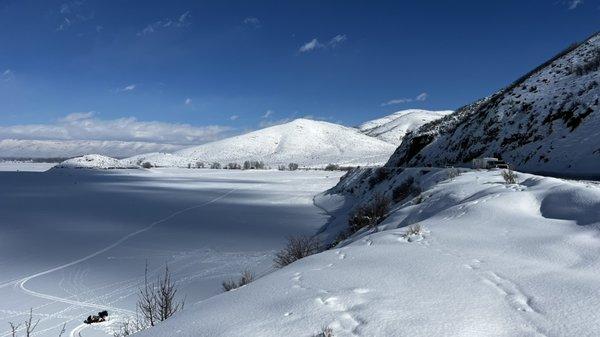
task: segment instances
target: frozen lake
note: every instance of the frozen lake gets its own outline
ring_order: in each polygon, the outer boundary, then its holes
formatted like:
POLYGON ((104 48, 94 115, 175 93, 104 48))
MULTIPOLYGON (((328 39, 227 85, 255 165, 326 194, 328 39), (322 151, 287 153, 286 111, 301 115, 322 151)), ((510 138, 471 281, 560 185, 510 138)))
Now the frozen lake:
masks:
MULTIPOLYGON (((273 254, 284 244, 287 235, 312 234, 327 221, 327 215, 312 203, 313 196, 333 186, 339 179, 341 172, 308 171, 287 172, 168 169, 144 170, 89 171, 85 170, 52 170, 48 172, 0 172, 0 305, 0 336, 10 335, 8 322, 22 322, 31 307, 35 316, 41 320, 37 330, 39 336, 57 336, 62 324, 67 323, 67 334, 81 324, 84 318, 106 307, 113 322, 134 312, 138 288, 143 277, 146 260, 152 272, 157 273, 167 262, 189 304, 221 292, 220 283, 246 269, 260 275, 271 270, 273 254)), ((85 329, 82 333, 85 337, 110 334, 108 325, 102 330, 85 329)))

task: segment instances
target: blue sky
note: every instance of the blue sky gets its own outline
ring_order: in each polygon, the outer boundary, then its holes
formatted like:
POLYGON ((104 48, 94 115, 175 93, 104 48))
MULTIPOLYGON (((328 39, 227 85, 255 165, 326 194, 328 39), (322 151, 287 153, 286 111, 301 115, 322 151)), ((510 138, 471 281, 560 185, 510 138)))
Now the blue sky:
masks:
POLYGON ((489 94, 507 84, 573 42, 582 40, 600 28, 600 0, 442 1, 188 1, 0 1, 0 138, 52 138, 52 133, 71 132, 63 138, 79 137, 191 143, 202 142, 302 116, 352 125, 406 108, 454 109, 489 94), (119 134, 113 127, 124 121, 147 136, 139 138, 134 133, 119 134), (165 138, 151 135, 152 130, 171 135, 165 138), (92 131, 78 132, 87 125, 92 125, 92 131), (94 137, 95 128, 104 132, 94 137), (187 140, 176 140, 182 134, 187 140))

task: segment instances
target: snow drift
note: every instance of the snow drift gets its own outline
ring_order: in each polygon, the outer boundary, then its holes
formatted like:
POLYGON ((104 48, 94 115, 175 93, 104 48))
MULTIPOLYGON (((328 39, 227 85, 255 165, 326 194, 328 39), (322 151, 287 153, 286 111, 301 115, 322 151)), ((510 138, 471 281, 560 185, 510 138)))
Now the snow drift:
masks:
POLYGON ((583 42, 570 47, 497 93, 459 109, 455 113, 423 126, 417 131, 409 133, 389 161, 388 166, 465 165, 475 158, 483 156, 500 157, 520 170, 578 176, 598 176, 600 164, 600 67, 600 33, 583 42))
POLYGON ((377 195, 393 196, 393 191, 409 178, 421 191, 395 202, 388 217, 375 228, 361 230, 332 249, 295 262, 246 286, 192 305, 172 319, 144 332, 139 336, 262 336, 315 336, 326 326, 332 328, 335 337, 359 336, 595 336, 600 328, 600 318, 596 310, 600 301, 597 291, 600 275, 598 227, 600 223, 600 187, 592 183, 570 181, 518 173, 519 184, 506 185, 499 171, 479 171, 447 169, 413 168, 405 170, 398 169, 382 177, 377 169, 355 170, 346 175, 337 187, 317 198, 317 203, 335 216, 321 235, 336 235, 353 207, 371 200, 377 195), (418 224, 423 228, 418 234, 406 235, 407 227, 418 224))

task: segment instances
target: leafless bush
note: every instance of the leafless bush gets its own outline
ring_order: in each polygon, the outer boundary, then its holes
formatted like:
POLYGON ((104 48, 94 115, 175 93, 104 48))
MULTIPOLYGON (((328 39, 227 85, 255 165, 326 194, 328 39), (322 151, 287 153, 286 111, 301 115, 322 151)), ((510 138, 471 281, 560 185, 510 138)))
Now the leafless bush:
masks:
POLYGON ((238 170, 242 169, 242 166, 240 164, 236 163, 228 163, 227 166, 227 168, 231 170, 231 169, 235 169, 238 170))
POLYGON ((516 184, 518 183, 517 174, 513 171, 509 169, 507 170, 503 170, 501 174, 506 184, 516 184))
POLYGON ((211 169, 220 169, 222 168, 220 163, 216 162, 213 162, 210 166, 211 169))
POLYGON ((154 166, 149 162, 144 162, 142 165, 143 168, 148 169, 152 168, 154 166))
POLYGON ((290 163, 288 164, 288 168, 290 171, 294 171, 298 169, 299 167, 300 166, 296 163, 290 163))
POLYGON ((340 170, 340 166, 336 164, 328 164, 325 168, 326 171, 335 171, 340 170))
POLYGON ((251 271, 245 270, 242 274, 240 278, 237 282, 234 280, 229 280, 222 282, 222 287, 225 292, 244 286, 254 281, 254 276, 251 271))
POLYGON ((128 319, 120 323, 117 331, 113 332, 113 337, 123 337, 128 336, 140 331, 147 329, 149 327, 139 316, 134 319, 128 319))
POLYGON ((448 179, 453 179, 459 176, 460 176, 461 173, 459 169, 455 168, 451 168, 447 170, 448 175, 448 179))
POLYGON ((308 256, 318 253, 321 247, 319 240, 317 238, 309 236, 293 236, 288 238, 288 242, 286 246, 276 254, 274 261, 274 266, 277 268, 281 268, 295 261, 308 256))
POLYGON ((397 203, 403 200, 412 195, 418 195, 421 191, 420 186, 416 185, 413 177, 409 177, 404 180, 401 184, 395 187, 392 192, 392 197, 393 201, 397 203))
POLYGON ((371 203, 360 206, 352 213, 348 221, 349 223, 349 228, 350 233, 354 233, 363 228, 372 228, 379 224, 388 214, 390 204, 390 200, 384 196, 377 194, 371 203))
MULTIPOLYGON (((40 321, 39 319, 34 322, 33 315, 33 309, 30 309, 29 315, 27 319, 22 323, 16 324, 12 322, 9 322, 10 327, 11 331, 11 337, 17 337, 18 335, 19 329, 22 325, 24 327, 23 332, 25 337, 31 337, 40 321)), ((59 335, 61 337, 64 332, 64 325, 62 330, 59 335)))
POLYGON ((406 230, 403 237, 406 237, 415 235, 419 235, 423 234, 423 228, 421 224, 416 224, 409 226, 406 230))
POLYGON ((323 327, 320 332, 312 336, 315 337, 334 337, 333 330, 332 328, 328 327, 323 327))
POLYGON ((196 168, 204 168, 205 166, 204 162, 196 162, 196 168))
POLYGON ((171 274, 167 266, 165 266, 165 272, 163 277, 158 277, 156 282, 150 283, 148 280, 148 267, 146 264, 145 273, 144 286, 140 288, 137 305, 143 320, 143 324, 153 326, 158 322, 163 321, 171 317, 174 313, 183 309, 184 305, 184 300, 176 300, 176 295, 178 290, 174 281, 172 281, 171 274))

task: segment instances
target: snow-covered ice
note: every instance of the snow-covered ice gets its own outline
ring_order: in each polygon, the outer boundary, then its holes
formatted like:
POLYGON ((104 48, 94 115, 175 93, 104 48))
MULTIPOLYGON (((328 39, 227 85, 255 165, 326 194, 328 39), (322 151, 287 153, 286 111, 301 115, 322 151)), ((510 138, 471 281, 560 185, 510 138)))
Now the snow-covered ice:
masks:
POLYGON ((75 335, 81 328, 82 319, 103 309, 109 310, 111 322, 81 330, 83 336, 107 336, 113 324, 134 312, 137 289, 143 278, 145 260, 149 263, 152 273, 157 273, 167 262, 189 304, 219 293, 220 283, 247 268, 260 275, 271 270, 273 254, 284 244, 286 235, 311 234, 327 221, 328 215, 313 205, 313 196, 336 184, 341 172, 305 171, 286 172, 272 171, 243 171, 183 169, 121 170, 89 170, 55 169, 44 173, 20 172, 0 172, 0 303, 0 337, 9 334, 9 321, 21 322, 31 307, 36 318, 41 319, 36 336, 57 336, 63 323, 67 322, 67 331, 75 335))

